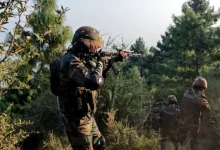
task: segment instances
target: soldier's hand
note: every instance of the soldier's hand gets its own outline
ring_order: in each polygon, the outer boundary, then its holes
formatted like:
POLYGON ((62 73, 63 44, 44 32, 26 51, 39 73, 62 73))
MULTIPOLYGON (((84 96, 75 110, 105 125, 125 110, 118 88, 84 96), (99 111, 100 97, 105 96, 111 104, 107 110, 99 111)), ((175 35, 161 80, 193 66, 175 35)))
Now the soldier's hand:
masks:
POLYGON ((120 51, 119 54, 123 59, 126 59, 128 55, 129 54, 123 51, 120 51))
POLYGON ((117 61, 115 62, 119 61, 122 61, 127 58, 128 54, 128 53, 125 52, 121 50, 120 52, 119 50, 119 53, 115 60, 117 61))

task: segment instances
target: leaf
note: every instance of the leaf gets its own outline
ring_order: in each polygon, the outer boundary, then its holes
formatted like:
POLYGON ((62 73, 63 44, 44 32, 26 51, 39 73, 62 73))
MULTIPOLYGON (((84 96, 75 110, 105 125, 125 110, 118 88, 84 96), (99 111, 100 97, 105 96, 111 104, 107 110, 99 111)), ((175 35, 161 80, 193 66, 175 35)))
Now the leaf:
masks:
POLYGON ((61 14, 61 11, 60 10, 56 10, 56 13, 61 14))
POLYGON ((65 11, 69 11, 71 9, 67 7, 66 6, 65 11))
POLYGON ((0 2, 0 9, 3 8, 5 8, 5 2, 0 2))
POLYGON ((23 8, 23 4, 22 1, 18 1, 18 3, 19 3, 21 8, 23 8))
POLYGON ((1 12, 0 14, 0 18, 3 18, 4 14, 4 12, 1 12))
POLYGON ((11 12, 7 15, 10 17, 14 17, 15 15, 15 14, 11 12))
POLYGON ((3 22, 2 25, 10 23, 6 21, 7 22, 3 22))

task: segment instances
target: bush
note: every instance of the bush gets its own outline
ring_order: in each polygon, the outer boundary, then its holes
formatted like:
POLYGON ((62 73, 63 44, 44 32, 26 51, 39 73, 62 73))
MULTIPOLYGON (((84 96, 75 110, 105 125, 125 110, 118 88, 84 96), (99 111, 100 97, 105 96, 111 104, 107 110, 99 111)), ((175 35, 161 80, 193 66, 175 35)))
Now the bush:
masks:
POLYGON ((71 145, 69 143, 68 139, 65 137, 58 137, 52 132, 51 131, 48 135, 48 138, 44 141, 43 142, 43 149, 48 150, 72 150, 71 145))
POLYGON ((108 113, 109 117, 107 124, 108 128, 108 133, 106 136, 107 146, 107 150, 146 150, 144 149, 150 150, 154 150, 158 148, 158 142, 159 138, 158 135, 156 135, 148 133, 148 135, 144 135, 143 133, 138 133, 138 129, 137 131, 134 127, 130 127, 126 125, 122 124, 122 122, 120 122, 114 121, 114 116, 113 118, 115 111, 112 116, 112 113, 108 113))
POLYGON ((217 140, 216 142, 216 139, 219 139, 220 137, 220 94, 219 90, 220 82, 220 78, 215 76, 217 72, 213 72, 211 71, 207 73, 206 72, 205 76, 207 80, 208 84, 208 89, 205 91, 206 95, 207 98, 210 104, 211 110, 209 118, 207 125, 203 127, 206 132, 206 136, 212 140, 209 141, 215 141, 210 143, 210 145, 218 147, 220 146, 220 142, 217 140))
POLYGON ((56 99, 49 90, 48 90, 40 94, 35 100, 34 100, 26 105, 24 109, 25 112, 24 119, 29 120, 30 120, 34 123, 32 127, 32 130, 37 130, 41 132, 47 132, 47 133, 52 130, 56 130, 55 131, 59 128, 58 113, 56 99))
POLYGON ((27 125, 31 123, 29 122, 19 120, 18 122, 12 121, 11 116, 10 118, 10 113, 7 112, 11 109, 9 109, 4 113, 0 114, 0 149, 3 150, 12 150, 19 149, 18 146, 19 142, 23 141, 24 139, 28 137, 28 133, 23 130, 22 127, 25 125, 27 125))
POLYGON ((20 116, 21 117, 26 120, 29 120, 33 122, 33 125, 27 127, 26 130, 30 131, 34 131, 38 133, 39 134, 31 134, 29 138, 24 141, 23 146, 28 148, 29 149, 37 150, 41 150, 43 146, 43 140, 47 139, 48 137, 47 136, 49 132, 53 130, 55 135, 62 134, 62 131, 60 127, 59 120, 58 112, 57 108, 56 99, 51 93, 49 90, 47 90, 39 95, 36 99, 25 105, 24 110, 24 115, 20 116))
POLYGON ((129 121, 129 123, 136 124, 140 123, 141 122, 149 109, 146 105, 153 101, 152 96, 147 87, 145 84, 145 79, 140 76, 140 73, 137 67, 133 67, 125 72, 121 72, 119 76, 115 76, 111 74, 108 77, 105 81, 105 84, 101 92, 101 96, 99 97, 98 110, 102 109, 109 110, 114 109, 118 109, 118 111, 115 117, 120 121, 125 119, 129 121))

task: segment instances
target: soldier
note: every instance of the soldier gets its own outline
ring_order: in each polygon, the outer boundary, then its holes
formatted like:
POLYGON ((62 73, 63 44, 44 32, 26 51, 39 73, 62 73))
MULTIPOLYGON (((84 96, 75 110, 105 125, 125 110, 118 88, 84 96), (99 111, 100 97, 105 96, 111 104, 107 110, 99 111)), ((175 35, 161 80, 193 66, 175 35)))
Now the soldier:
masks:
POLYGON ((153 104, 149 117, 150 120, 149 121, 151 125, 152 129, 154 129, 154 130, 159 132, 160 125, 160 121, 161 117, 160 118, 160 113, 162 109, 166 104, 167 103, 161 102, 157 102, 153 104))
POLYGON ((160 114, 161 109, 164 105, 164 103, 162 102, 155 102, 151 107, 150 113, 149 114, 146 119, 142 122, 143 126, 142 127, 149 131, 150 130, 152 129, 158 132, 159 132, 159 128, 160 124, 159 126, 160 114))
POLYGON ((206 79, 201 77, 197 77, 194 82, 193 84, 193 88, 190 89, 185 92, 183 97, 181 106, 180 115, 180 119, 179 123, 180 125, 179 138, 182 145, 186 139, 188 131, 190 131, 191 135, 190 140, 190 146, 191 150, 198 150, 198 137, 200 128, 201 118, 202 120, 202 115, 204 112, 208 112, 210 111, 210 107, 208 102, 206 99, 204 92, 205 89, 207 89, 207 83, 206 79))
POLYGON ((179 108, 176 103, 177 103, 177 98, 173 95, 169 95, 167 101, 168 101, 168 105, 164 106, 161 111, 160 115, 161 119, 160 118, 161 132, 161 138, 162 136, 161 143, 161 150, 165 150, 166 146, 166 142, 168 138, 174 143, 175 149, 176 150, 178 150, 178 124, 179 112, 180 112, 179 108))
MULTIPOLYGON (((87 26, 83 26, 76 30, 72 40, 72 46, 59 61, 59 63, 55 63, 51 64, 51 76, 53 76, 53 73, 58 75, 51 78, 51 91, 57 95, 59 100, 60 110, 62 116, 62 120, 65 126, 65 130, 72 147, 75 150, 101 150, 105 149, 105 139, 101 134, 98 128, 94 118, 94 114, 96 110, 96 106, 97 98, 100 89, 104 83, 103 77, 107 74, 105 61, 100 58, 96 60, 89 54, 96 53, 98 49, 102 47, 102 39, 100 33, 95 29, 91 27, 87 26), (58 91, 54 90, 55 86, 59 86, 58 91), (53 72, 54 68, 58 69, 56 73, 53 72), (56 78, 56 84, 54 79, 52 78, 56 78)), ((126 53, 120 52, 118 56, 118 61, 122 61, 127 55, 126 53)))

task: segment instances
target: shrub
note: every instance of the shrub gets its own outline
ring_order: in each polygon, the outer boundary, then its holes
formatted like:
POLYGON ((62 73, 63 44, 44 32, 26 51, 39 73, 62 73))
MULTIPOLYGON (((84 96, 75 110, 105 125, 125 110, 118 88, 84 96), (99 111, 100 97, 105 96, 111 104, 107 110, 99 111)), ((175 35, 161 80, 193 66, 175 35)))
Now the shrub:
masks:
POLYGON ((9 114, 10 106, 5 113, 0 114, 0 149, 3 150, 12 150, 19 149, 18 146, 19 142, 23 141, 24 139, 28 137, 28 133, 22 129, 23 127, 24 126, 30 124, 30 122, 18 120, 18 122, 12 121, 11 117, 10 116, 10 112, 9 114))
POLYGON ((72 150, 71 145, 69 143, 68 139, 65 137, 58 137, 52 132, 51 131, 48 135, 47 139, 44 141, 43 142, 43 149, 48 150, 72 150))
POLYGON ((114 117, 112 116, 115 114, 108 113, 109 117, 107 124, 108 128, 108 133, 106 136, 107 145, 107 150, 143 150, 145 149, 150 150, 154 150, 158 148, 158 139, 159 141, 158 135, 149 133, 146 135, 145 135, 142 133, 138 133, 138 129, 137 131, 134 127, 130 127, 126 125, 125 125, 121 122, 114 121, 114 117))

